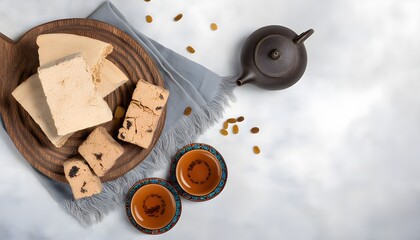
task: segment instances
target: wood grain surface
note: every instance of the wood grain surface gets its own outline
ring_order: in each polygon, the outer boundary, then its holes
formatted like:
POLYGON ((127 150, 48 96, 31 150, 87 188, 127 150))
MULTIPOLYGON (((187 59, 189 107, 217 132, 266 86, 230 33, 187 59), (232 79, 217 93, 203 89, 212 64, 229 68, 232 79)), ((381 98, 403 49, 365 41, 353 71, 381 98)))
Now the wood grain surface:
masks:
MULTIPOLYGON (((118 105, 127 109, 136 83, 141 78, 160 87, 165 85, 154 63, 142 47, 128 35, 113 26, 95 20, 81 19, 65 19, 51 22, 41 25, 30 30, 17 42, 13 42, 0 33, 0 113, 3 119, 7 132, 19 151, 33 167, 52 179, 67 183, 63 170, 62 162, 78 154, 78 146, 85 140, 87 136, 94 128, 78 131, 69 139, 63 147, 57 148, 51 143, 30 116, 11 95, 12 91, 22 82, 37 71, 39 65, 36 39, 38 35, 48 33, 70 33, 94 38, 112 44, 115 49, 107 58, 121 69, 129 78, 128 82, 105 98, 113 113, 118 105)), ((101 180, 106 181, 115 179, 123 175, 136 166, 146 158, 156 143, 163 129, 166 113, 166 107, 156 130, 154 138, 150 147, 146 149, 117 140, 124 148, 124 153, 101 180)), ((107 128, 108 132, 116 139, 121 122, 114 120, 101 125, 107 128)))

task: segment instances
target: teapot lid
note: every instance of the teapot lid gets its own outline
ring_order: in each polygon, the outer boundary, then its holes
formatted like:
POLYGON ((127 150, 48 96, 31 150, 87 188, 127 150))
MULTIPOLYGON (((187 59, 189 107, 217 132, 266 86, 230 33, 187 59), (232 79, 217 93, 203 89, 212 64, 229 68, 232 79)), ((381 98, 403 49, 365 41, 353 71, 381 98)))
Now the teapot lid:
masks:
POLYGON ((260 72, 269 77, 277 78, 282 77, 291 73, 293 69, 297 67, 297 59, 298 51, 297 47, 293 41, 283 35, 273 34, 266 37, 259 41, 255 49, 254 56, 254 61, 256 66, 260 72))

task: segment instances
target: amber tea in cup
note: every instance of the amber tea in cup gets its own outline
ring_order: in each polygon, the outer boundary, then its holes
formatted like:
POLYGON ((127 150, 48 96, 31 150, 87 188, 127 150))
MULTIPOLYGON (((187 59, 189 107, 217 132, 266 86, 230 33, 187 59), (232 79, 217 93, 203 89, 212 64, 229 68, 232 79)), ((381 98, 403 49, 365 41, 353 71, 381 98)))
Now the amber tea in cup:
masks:
POLYGON ((171 192, 166 188, 158 184, 150 184, 142 187, 134 194, 132 199, 131 206, 131 211, 136 222, 143 227, 149 229, 159 229, 165 226, 170 223, 175 214, 175 200, 171 192))
POLYGON ((222 172, 219 161, 215 157, 214 155, 207 151, 199 149, 195 149, 197 150, 192 150, 184 154, 179 160, 176 167, 176 177, 179 184, 182 189, 186 192, 193 195, 198 196, 202 196, 206 195, 210 193, 216 188, 220 181, 222 172))
POLYGON ((161 234, 166 232, 173 228, 178 221, 180 217, 182 209, 180 197, 174 187, 168 182, 163 179, 157 178, 145 178, 135 183, 128 191, 126 201, 126 211, 129 221, 140 231, 147 234, 161 234))

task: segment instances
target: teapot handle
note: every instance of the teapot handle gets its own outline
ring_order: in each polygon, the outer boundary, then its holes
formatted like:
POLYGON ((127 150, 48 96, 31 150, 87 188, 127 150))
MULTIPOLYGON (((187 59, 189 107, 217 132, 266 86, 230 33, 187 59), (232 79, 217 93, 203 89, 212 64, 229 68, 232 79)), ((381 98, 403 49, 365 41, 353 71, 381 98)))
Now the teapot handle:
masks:
POLYGON ((314 30, 312 29, 311 29, 307 30, 308 31, 302 33, 293 39, 293 42, 298 45, 302 44, 302 43, 314 33, 314 30))

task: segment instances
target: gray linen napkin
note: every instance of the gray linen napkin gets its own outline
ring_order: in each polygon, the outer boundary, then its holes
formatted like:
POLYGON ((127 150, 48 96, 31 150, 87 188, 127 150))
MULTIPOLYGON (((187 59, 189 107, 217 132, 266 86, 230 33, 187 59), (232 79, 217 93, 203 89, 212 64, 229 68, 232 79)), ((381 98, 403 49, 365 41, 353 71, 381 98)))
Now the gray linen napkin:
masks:
POLYGON ((133 37, 147 52, 153 59, 158 68, 165 82, 165 86, 170 92, 165 125, 160 138, 149 156, 140 164, 122 177, 103 184, 103 190, 101 194, 75 201, 72 196, 70 187, 66 184, 54 181, 39 173, 39 178, 56 201, 61 205, 85 227, 101 221, 110 211, 123 205, 127 191, 135 182, 151 175, 156 170, 169 167, 171 158, 177 150, 187 144, 195 141, 200 134, 222 117, 223 110, 229 100, 233 98, 234 78, 223 78, 202 66, 185 58, 145 36, 132 27, 118 10, 111 3, 107 1, 91 14, 89 18, 99 20, 115 26, 133 37), (194 113, 184 117, 183 112, 186 107, 191 107, 194 113))

